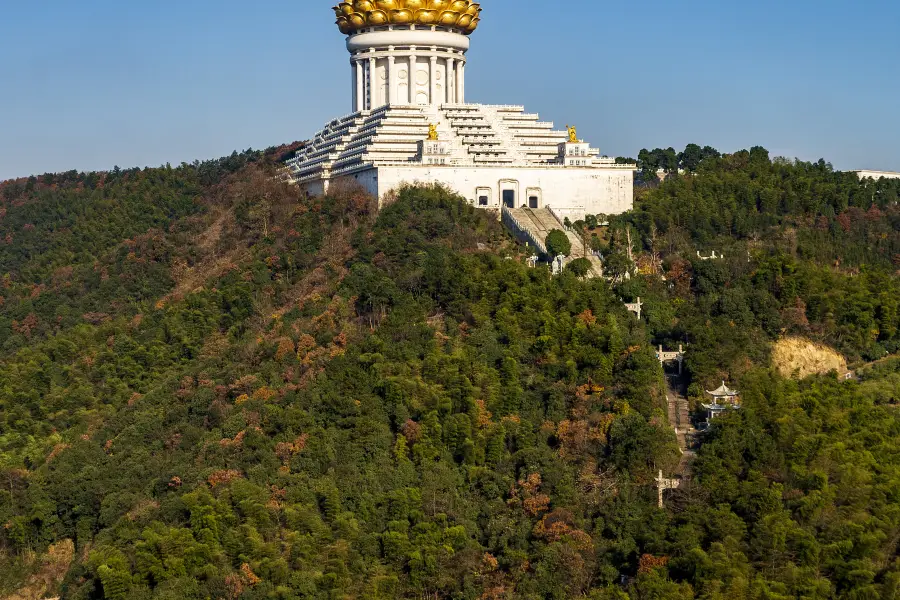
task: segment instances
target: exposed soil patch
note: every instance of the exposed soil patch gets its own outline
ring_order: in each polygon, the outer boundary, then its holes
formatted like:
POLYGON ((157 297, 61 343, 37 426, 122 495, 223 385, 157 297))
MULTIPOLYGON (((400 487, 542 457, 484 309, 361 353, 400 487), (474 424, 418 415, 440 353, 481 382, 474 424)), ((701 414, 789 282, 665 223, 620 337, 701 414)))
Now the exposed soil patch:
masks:
POLYGON ((780 374, 785 377, 804 378, 812 375, 828 373, 833 370, 842 375, 848 373, 847 360, 839 353, 830 347, 799 337, 788 337, 778 341, 774 346, 772 356, 773 364, 780 374))

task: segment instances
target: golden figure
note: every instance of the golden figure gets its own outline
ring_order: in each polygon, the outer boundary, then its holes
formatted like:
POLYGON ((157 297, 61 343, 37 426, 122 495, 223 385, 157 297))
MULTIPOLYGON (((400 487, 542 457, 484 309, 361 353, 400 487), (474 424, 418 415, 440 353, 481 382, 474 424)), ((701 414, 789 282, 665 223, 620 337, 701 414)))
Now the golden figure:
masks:
POLYGON ((577 130, 575 126, 566 125, 566 130, 567 128, 570 143, 579 143, 579 140, 577 136, 577 130))
POLYGON ((475 31, 480 20, 481 5, 473 0, 342 0, 334 9, 340 30, 349 36, 367 27, 387 25, 401 25, 414 23, 422 25, 440 25, 456 29, 461 33, 468 35, 475 31))
POLYGON ((434 124, 430 124, 429 127, 428 141, 439 141, 439 135, 437 130, 437 126, 434 124))

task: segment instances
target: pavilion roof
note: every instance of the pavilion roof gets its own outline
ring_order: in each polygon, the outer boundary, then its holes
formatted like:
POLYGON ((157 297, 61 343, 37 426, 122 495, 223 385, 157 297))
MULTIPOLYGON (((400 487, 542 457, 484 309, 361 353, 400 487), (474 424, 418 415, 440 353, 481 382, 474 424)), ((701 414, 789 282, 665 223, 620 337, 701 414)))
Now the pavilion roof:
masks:
POLYGON ((739 392, 728 387, 723 380, 722 385, 718 389, 711 391, 706 390, 708 394, 714 397, 734 397, 739 395, 739 392))

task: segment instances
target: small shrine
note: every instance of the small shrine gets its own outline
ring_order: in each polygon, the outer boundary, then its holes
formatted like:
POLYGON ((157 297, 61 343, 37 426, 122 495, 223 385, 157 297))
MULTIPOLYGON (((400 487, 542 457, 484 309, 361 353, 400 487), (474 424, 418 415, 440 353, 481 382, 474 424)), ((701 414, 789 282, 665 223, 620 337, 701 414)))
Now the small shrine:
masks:
POLYGON ((449 142, 441 139, 436 125, 429 125, 429 132, 427 140, 418 140, 418 161, 423 164, 430 165, 451 165, 451 148, 449 142))
POLYGON ((741 407, 739 398, 741 393, 728 387, 724 381, 721 386, 715 390, 706 392, 712 399, 712 404, 703 404, 704 409, 707 411, 707 425, 711 424, 711 422, 729 410, 740 409, 741 407))

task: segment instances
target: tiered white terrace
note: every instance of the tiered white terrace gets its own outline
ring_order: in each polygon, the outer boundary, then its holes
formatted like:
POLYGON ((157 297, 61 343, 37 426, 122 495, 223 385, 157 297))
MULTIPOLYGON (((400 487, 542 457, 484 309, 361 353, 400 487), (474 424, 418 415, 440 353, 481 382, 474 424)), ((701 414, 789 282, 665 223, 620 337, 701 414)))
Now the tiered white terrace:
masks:
POLYGON ((309 194, 325 194, 332 182, 341 179, 355 180, 380 199, 404 183, 441 183, 467 198, 472 204, 485 208, 553 208, 556 215, 576 219, 588 214, 617 214, 632 208, 634 165, 599 156, 599 150, 576 138, 574 128, 563 132, 521 107, 465 103, 465 57, 481 8, 471 1, 438 2, 444 10, 412 9, 420 3, 401 2, 390 10, 363 0, 346 0, 335 8, 341 30, 349 33, 346 44, 351 56, 353 114, 329 122, 288 164, 292 179, 309 194))

